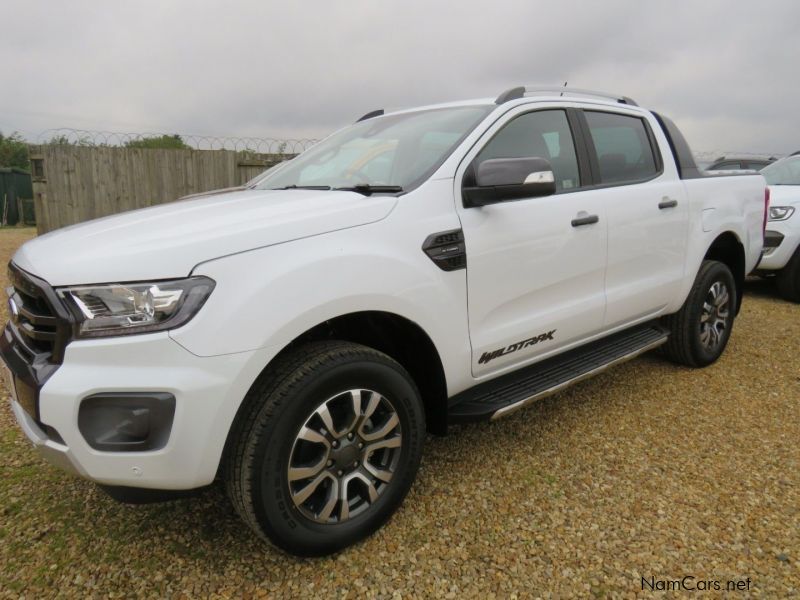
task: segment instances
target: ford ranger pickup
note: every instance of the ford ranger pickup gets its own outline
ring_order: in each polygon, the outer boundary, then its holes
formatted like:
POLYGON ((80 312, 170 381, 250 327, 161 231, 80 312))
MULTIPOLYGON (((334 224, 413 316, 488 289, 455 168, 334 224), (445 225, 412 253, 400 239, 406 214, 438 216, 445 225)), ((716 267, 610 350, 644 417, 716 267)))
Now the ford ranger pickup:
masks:
POLYGON ((21 246, 9 264, 9 321, 0 338, 0 354, 16 420, 30 441, 50 462, 96 483, 117 499, 142 502, 182 494, 222 480, 241 518, 262 538, 296 555, 323 555, 342 549, 378 529, 400 505, 415 479, 427 431, 443 435, 450 424, 496 419, 616 364, 657 348, 668 359, 693 368, 716 362, 726 347, 742 300, 742 283, 761 258, 768 201, 765 179, 758 173, 710 175, 700 172, 682 134, 667 116, 641 108, 629 98, 566 88, 517 87, 493 99, 458 102, 386 113, 374 110, 247 187, 116 215, 50 232, 21 246))

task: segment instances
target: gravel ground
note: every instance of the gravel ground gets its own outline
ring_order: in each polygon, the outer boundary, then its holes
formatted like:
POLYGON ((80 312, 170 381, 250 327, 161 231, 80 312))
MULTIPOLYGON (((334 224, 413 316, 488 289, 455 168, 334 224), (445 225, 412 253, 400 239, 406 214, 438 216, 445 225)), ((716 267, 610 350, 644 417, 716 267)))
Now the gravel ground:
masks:
MULTIPOLYGON (((800 307, 779 300, 769 283, 751 282, 726 355, 704 371, 681 368, 647 355, 498 422, 459 428, 446 438, 429 437, 418 481, 398 514, 375 536, 335 557, 300 561, 259 543, 237 519, 221 490, 213 489, 194 499, 142 507, 121 506, 84 481, 63 474, 41 461, 18 430, 6 402, 0 409, 0 597, 245 597, 478 596, 493 597, 648 596, 640 578, 715 580, 751 581, 748 595, 777 598, 800 595, 800 318, 800 307)), ((0 257, 4 261, 33 231, 1 230, 0 257)))

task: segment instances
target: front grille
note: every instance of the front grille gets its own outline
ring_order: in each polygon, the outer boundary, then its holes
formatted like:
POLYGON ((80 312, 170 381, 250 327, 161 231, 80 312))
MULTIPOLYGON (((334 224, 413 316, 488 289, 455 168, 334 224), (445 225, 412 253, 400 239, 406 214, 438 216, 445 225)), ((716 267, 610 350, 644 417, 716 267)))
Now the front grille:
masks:
POLYGON ((12 327, 16 330, 19 348, 27 357, 29 362, 47 362, 58 364, 62 361, 65 347, 71 332, 71 319, 50 285, 11 264, 9 268, 9 279, 11 286, 7 291, 9 298, 9 315, 12 327))
POLYGON ((46 352, 52 354, 56 336, 56 319, 52 312, 42 299, 27 294, 14 288, 11 298, 18 313, 12 316, 19 331, 27 340, 27 345, 38 353, 46 352))

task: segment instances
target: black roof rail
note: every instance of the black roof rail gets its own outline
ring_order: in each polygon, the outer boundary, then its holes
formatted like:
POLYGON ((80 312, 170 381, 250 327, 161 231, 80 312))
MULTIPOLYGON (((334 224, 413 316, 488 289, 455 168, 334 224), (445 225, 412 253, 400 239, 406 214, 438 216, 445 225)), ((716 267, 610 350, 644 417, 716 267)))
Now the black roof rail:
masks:
POLYGON ((789 156, 793 156, 800 155, 800 150, 799 150, 797 151, 796 151, 790 154, 789 156))
POLYGON ((530 94, 542 94, 546 93, 562 95, 568 95, 591 96, 614 100, 619 103, 634 106, 639 106, 636 102, 629 97, 583 89, 557 86, 519 86, 505 91, 496 98, 495 103, 499 105, 509 101, 522 98, 530 94))
POLYGON ((366 120, 379 116, 381 116, 385 113, 384 109, 379 109, 372 111, 365 114, 355 122, 360 122, 366 120))

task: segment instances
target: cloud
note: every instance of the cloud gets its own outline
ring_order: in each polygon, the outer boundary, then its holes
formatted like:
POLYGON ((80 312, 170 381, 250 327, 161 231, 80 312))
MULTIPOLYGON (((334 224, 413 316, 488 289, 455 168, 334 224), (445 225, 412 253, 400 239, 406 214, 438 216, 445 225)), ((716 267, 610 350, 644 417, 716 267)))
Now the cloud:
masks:
POLYGON ((602 2, 476 1, 367 1, 239 2, 174 0, 170 2, 102 3, 74 0, 68 3, 0 1, 6 25, 0 44, 4 75, 0 100, 0 131, 21 130, 30 138, 51 127, 272 137, 319 137, 378 107, 391 108, 499 94, 503 89, 524 83, 561 83, 622 93, 675 118, 694 148, 783 152, 800 149, 797 101, 800 89, 794 66, 800 54, 800 39, 792 29, 800 20, 800 5, 794 0, 777 0, 747 11, 722 1, 653 3, 636 0, 606 0, 602 2))

